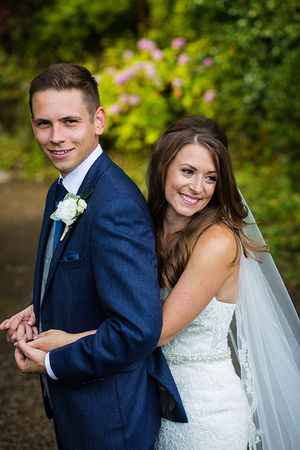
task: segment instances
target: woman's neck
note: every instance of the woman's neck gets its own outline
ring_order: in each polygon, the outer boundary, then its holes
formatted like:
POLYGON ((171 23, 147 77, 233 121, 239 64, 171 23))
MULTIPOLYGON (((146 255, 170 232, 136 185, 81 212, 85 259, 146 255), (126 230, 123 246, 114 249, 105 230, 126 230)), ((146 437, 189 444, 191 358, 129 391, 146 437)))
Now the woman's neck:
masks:
POLYGON ((181 221, 177 217, 175 220, 171 218, 166 216, 164 219, 163 224, 161 235, 162 241, 164 245, 167 245, 168 241, 174 236, 174 234, 182 230, 186 227, 187 223, 187 221, 184 217, 181 221))

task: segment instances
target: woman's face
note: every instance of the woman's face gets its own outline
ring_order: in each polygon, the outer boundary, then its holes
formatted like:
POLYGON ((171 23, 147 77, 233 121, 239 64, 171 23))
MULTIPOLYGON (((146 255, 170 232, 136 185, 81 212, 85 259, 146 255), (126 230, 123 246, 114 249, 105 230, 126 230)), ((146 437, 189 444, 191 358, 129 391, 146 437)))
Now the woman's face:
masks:
POLYGON ((181 148, 167 170, 165 186, 165 195, 168 205, 165 218, 173 223, 179 221, 184 223, 197 212, 201 210, 208 204, 212 197, 215 190, 217 179, 217 170, 210 151, 203 146, 198 144, 187 144, 181 148))

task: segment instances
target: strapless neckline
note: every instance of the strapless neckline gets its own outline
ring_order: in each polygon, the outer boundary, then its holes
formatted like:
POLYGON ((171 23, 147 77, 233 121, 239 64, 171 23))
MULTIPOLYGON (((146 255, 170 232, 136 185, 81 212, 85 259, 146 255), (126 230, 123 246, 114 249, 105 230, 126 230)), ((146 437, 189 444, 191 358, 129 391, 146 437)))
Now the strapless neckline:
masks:
MULTIPOLYGON (((232 308, 234 309, 236 305, 236 303, 232 303, 220 300, 219 300, 215 297, 214 296, 203 311, 213 302, 214 303, 222 305, 225 305, 224 308, 234 307, 232 308)), ((161 301, 165 300, 167 296, 168 296, 172 289, 170 288, 168 288, 164 287, 166 288, 161 288, 160 291, 161 301)))

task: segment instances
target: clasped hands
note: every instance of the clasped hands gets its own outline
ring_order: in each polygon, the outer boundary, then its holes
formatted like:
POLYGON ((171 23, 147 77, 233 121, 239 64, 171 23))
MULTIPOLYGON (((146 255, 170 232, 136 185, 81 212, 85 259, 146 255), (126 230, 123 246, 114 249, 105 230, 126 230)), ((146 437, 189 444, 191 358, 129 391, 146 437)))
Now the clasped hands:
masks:
POLYGON ((6 339, 15 346, 15 350, 14 355, 17 366, 24 373, 46 374, 45 363, 46 353, 54 349, 67 344, 69 341, 72 342, 71 335, 61 330, 49 330, 39 334, 36 325, 35 317, 32 304, 20 312, 10 318, 3 321, 0 325, 0 330, 6 331, 6 339))

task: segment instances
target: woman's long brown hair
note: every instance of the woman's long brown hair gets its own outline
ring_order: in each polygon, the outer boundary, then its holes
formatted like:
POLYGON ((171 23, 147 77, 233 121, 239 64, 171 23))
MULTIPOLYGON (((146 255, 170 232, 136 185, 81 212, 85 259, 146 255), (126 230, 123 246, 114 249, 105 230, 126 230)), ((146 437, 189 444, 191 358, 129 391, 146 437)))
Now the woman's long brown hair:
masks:
POLYGON ((166 287, 173 287, 176 283, 186 266, 196 243, 201 234, 214 224, 224 223, 233 231, 237 243, 237 256, 241 245, 246 257, 252 251, 257 252, 266 251, 266 246, 254 242, 243 232, 246 225, 245 219, 248 212, 246 206, 242 203, 233 172, 231 159, 226 135, 215 121, 199 116, 187 116, 171 124, 152 150, 147 176, 148 192, 148 203, 154 222, 157 234, 157 248, 159 263, 159 270, 161 286, 166 287), (217 169, 218 177, 216 187, 212 199, 203 209, 193 215, 184 229, 176 233, 168 243, 167 249, 163 246, 162 237, 163 222, 168 204, 165 197, 165 186, 167 169, 182 147, 188 144, 200 144, 210 151, 217 169))

